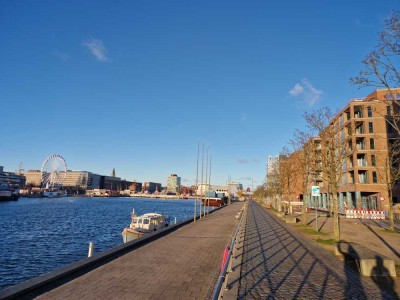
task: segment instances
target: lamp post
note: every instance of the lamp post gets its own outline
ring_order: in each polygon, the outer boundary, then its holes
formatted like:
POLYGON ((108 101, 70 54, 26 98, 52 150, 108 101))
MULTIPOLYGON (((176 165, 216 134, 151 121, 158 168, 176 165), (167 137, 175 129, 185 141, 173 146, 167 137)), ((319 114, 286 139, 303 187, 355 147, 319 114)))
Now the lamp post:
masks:
POLYGON ((196 189, 195 193, 194 210, 194 222, 196 221, 197 209, 197 202, 198 186, 198 171, 199 155, 199 140, 198 143, 197 152, 197 156, 196 173, 196 189))
MULTIPOLYGON (((316 231, 317 233, 318 231, 318 212, 316 203, 316 199, 314 198, 315 214, 316 231)), ((314 181, 315 185, 316 187, 317 185, 317 176, 318 175, 314 174, 315 182, 314 181)))

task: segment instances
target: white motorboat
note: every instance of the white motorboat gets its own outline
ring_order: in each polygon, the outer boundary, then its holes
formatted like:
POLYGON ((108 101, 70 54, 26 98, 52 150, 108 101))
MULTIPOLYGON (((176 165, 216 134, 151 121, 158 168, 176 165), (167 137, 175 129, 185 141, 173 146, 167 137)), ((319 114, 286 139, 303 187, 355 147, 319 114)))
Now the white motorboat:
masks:
POLYGON ((52 198, 61 197, 65 197, 67 196, 67 192, 66 190, 52 189, 48 189, 43 191, 43 197, 52 198))
POLYGON ((162 215, 157 213, 147 213, 140 216, 136 216, 133 209, 131 216, 132 220, 129 227, 124 228, 122 234, 124 243, 134 240, 142 236, 153 232, 166 227, 169 225, 169 220, 162 215))

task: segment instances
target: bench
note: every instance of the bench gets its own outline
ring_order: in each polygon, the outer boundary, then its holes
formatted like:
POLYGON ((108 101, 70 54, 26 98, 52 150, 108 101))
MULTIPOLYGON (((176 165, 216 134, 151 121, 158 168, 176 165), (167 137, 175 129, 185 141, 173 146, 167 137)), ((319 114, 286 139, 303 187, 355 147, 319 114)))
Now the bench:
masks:
POLYGON ((394 260, 386 257, 359 244, 351 242, 338 242, 335 246, 335 254, 340 255, 344 257, 351 257, 356 262, 361 275, 366 276, 396 276, 394 260))

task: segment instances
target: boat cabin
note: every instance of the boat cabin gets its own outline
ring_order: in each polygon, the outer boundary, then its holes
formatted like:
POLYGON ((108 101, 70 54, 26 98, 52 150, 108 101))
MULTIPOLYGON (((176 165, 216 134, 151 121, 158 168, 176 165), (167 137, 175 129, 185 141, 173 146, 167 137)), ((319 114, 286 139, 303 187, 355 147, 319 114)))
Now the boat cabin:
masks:
POLYGON ((164 216, 163 216, 159 214, 151 213, 149 214, 145 214, 141 216, 132 216, 132 221, 130 225, 130 228, 137 229, 141 229, 145 231, 154 231, 163 227, 167 226, 164 216))

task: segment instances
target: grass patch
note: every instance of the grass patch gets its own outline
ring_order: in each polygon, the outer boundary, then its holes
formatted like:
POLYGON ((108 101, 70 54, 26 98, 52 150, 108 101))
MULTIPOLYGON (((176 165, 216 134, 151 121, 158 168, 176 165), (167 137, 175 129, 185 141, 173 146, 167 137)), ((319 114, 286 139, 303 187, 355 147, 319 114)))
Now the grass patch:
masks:
POLYGON ((318 231, 320 232, 316 232, 315 229, 308 227, 308 226, 306 227, 303 225, 305 227, 301 228, 302 232, 304 232, 305 234, 318 235, 325 236, 328 234, 318 231))
POLYGON ((383 232, 396 235, 400 235, 400 232, 395 231, 391 231, 387 229, 383 229, 382 232, 383 232))
POLYGON ((333 239, 321 239, 319 238, 315 241, 321 244, 330 245, 335 245, 335 240, 333 239))

